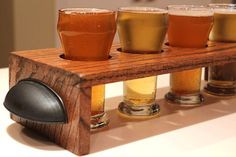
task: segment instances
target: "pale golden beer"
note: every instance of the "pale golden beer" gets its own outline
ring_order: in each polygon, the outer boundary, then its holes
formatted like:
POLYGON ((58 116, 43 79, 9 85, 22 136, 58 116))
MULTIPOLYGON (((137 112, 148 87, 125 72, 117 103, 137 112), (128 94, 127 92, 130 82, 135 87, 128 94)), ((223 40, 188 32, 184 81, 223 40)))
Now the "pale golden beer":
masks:
MULTIPOLYGON (((208 38, 212 41, 223 42, 236 42, 236 5, 234 4, 211 4, 209 5, 214 11, 214 24, 211 32, 208 38)), ((236 63, 227 63, 229 64, 222 65, 212 66, 208 68, 208 82, 206 87, 205 88, 207 92, 216 95, 228 96, 229 95, 235 95, 236 93, 236 63)))
MULTIPOLYGON (((109 57, 110 50, 116 30, 116 15, 114 11, 104 9, 88 8, 67 8, 59 10, 59 16, 57 25, 57 29, 64 52, 64 58, 66 59, 80 61, 94 61, 107 60, 109 57)), ((95 129, 107 125, 109 121, 105 114, 104 110, 105 96, 105 85, 98 85, 92 87, 91 98, 91 129, 95 129)))
POLYGON ((213 9, 214 13, 214 24, 211 32, 209 36, 209 40, 213 41, 232 42, 236 42, 236 19, 236 5, 234 4, 221 4, 223 5, 217 4, 210 4, 209 6, 213 9))
POLYGON ((155 100, 156 91, 156 87, 157 77, 145 77, 147 78, 136 79, 134 80, 124 81, 123 85, 124 91, 124 102, 127 104, 131 104, 135 106, 141 106, 144 104, 152 104, 155 100))
MULTIPOLYGON (((128 7, 124 8, 120 8, 118 12, 117 23, 117 27, 121 45, 122 52, 133 53, 147 54, 152 53, 159 53, 162 51, 162 47, 165 37, 168 25, 168 20, 167 11, 162 9, 146 7, 128 7)), ((154 76, 132 80, 124 81, 123 86, 123 102, 121 102, 118 109, 123 115, 127 115, 133 118, 149 118, 157 115, 159 111, 159 105, 155 102, 156 94, 156 87, 157 77, 154 76)))
MULTIPOLYGON (((202 48, 206 47, 207 42, 210 31, 212 27, 213 21, 213 12, 207 8, 202 6, 184 5, 174 5, 172 6, 168 6, 169 19, 168 40, 170 46, 179 47, 198 48, 202 48)), ((166 95, 166 99, 172 102, 183 104, 198 104, 203 101, 203 97, 200 93, 201 73, 201 68, 190 70, 172 73, 170 75, 170 91, 166 95)))
POLYGON ((119 35, 121 47, 122 47, 122 51, 133 53, 154 53, 161 52, 162 45, 165 38, 166 33, 168 25, 168 21, 167 12, 164 10, 156 8, 136 7, 128 7, 126 8, 121 8, 118 12, 117 23, 117 27, 119 35))

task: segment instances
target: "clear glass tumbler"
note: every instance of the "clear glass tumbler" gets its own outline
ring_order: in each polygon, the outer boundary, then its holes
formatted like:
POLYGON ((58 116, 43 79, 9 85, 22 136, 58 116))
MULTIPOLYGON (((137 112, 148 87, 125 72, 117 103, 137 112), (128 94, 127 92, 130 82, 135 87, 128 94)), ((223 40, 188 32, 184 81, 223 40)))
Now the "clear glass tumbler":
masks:
MULTIPOLYGON (((109 55, 113 40, 116 30, 116 15, 114 11, 104 9, 88 8, 67 8, 59 10, 59 17, 57 26, 58 32, 62 46, 64 51, 64 55, 65 59, 77 61, 96 61, 105 60, 109 59, 109 55)), ((99 128, 107 125, 109 121, 104 112, 105 92, 105 86, 103 85, 92 86, 91 119, 91 129, 99 128)))
MULTIPOLYGON (((213 12, 207 7, 202 6, 186 5, 172 5, 168 7, 169 20, 168 39, 169 45, 174 47, 195 48, 202 48, 206 47, 208 39, 209 34, 213 24, 213 12)), ((196 69, 183 71, 172 73, 170 75, 170 91, 166 94, 165 98, 170 101, 175 103, 182 104, 198 104, 203 101, 203 97, 200 93, 201 75, 201 67, 196 69)))
MULTIPOLYGON (((162 49, 163 44, 167 30, 168 24, 168 20, 167 11, 162 9, 157 8, 145 7, 126 7, 122 8, 119 8, 117 20, 117 27, 122 51, 128 53, 134 53, 147 54, 160 53, 162 49)), ((152 117, 158 115, 159 111, 159 105, 155 102, 156 94, 156 88, 157 76, 153 76, 149 77, 137 79, 132 80, 124 81, 123 86, 123 102, 121 102, 118 108, 119 112, 124 116, 139 118, 147 118, 152 117)))
MULTIPOLYGON (((210 4, 209 6, 214 12, 214 22, 212 30, 209 36, 209 40, 213 41, 222 42, 236 42, 236 4, 210 4)), ((207 84, 205 88, 206 92, 207 92, 214 95, 229 96, 234 95, 236 94, 236 63, 228 63, 228 64, 213 66, 208 67, 208 80, 207 84)))

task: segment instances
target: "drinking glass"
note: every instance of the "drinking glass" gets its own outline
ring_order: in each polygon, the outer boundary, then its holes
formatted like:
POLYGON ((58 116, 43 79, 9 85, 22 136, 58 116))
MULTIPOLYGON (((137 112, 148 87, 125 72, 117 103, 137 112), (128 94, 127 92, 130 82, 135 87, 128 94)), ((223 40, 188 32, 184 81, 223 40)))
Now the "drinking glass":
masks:
MULTIPOLYGON (((109 59, 109 54, 110 50, 116 30, 115 12, 110 10, 93 8, 67 8, 59 10, 59 15, 57 27, 58 32, 62 46, 64 51, 64 55, 65 59, 73 60, 78 61, 96 61, 105 60, 109 59)), ((91 129, 95 129, 107 125, 109 121, 104 111, 105 91, 105 86, 103 85, 92 86, 91 105, 91 129)))
MULTIPOLYGON (((210 4, 209 6, 214 12, 214 22, 212 30, 209 36, 209 40, 213 41, 222 42, 236 42, 236 4, 210 4)), ((212 66, 208 67, 208 80, 207 84, 205 88, 206 92, 215 95, 227 96, 234 95, 236 94, 236 64, 235 62, 233 63, 228 63, 228 64, 212 66)))
MULTIPOLYGON (((208 8, 203 6, 185 5, 172 5, 168 7, 169 20, 168 39, 169 45, 174 47, 193 48, 202 48, 206 47, 208 39, 209 34, 212 27, 213 21, 213 12, 208 8)), ((201 67, 196 69, 188 70, 176 72, 170 74, 170 91, 166 94, 165 98, 170 101, 175 103, 184 104, 198 104, 203 101, 203 97, 200 93, 201 75, 201 67)))
MULTIPOLYGON (((122 51, 128 53, 132 53, 147 54, 160 53, 162 48, 168 26, 168 22, 167 11, 162 9, 149 7, 124 7, 118 9, 117 25, 118 33, 120 41, 122 51)), ((152 77, 141 78, 132 80, 124 81, 123 84, 123 102, 120 103, 118 109, 121 114, 125 116, 136 118, 147 118, 152 117, 158 115, 159 109, 159 105, 155 101, 157 76, 150 76, 152 77)))

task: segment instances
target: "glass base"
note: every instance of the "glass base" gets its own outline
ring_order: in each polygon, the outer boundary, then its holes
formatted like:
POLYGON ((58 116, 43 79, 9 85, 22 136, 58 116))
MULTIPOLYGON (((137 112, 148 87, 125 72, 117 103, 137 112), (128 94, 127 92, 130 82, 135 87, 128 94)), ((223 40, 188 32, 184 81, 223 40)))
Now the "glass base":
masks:
POLYGON ((131 118, 142 118, 146 119, 147 118, 151 118, 159 115, 160 107, 155 101, 155 103, 150 105, 134 106, 135 105, 126 104, 125 102, 121 102, 118 107, 119 114, 120 112, 123 116, 127 117, 127 116, 131 118))
POLYGON ((109 120, 106 114, 104 113, 100 114, 98 114, 94 116, 91 116, 91 120, 90 129, 95 130, 93 129, 97 129, 107 126, 109 124, 109 120))
POLYGON ((232 88, 228 87, 223 87, 215 86, 209 83, 208 82, 205 88, 204 88, 206 92, 213 95, 222 96, 231 96, 236 95, 236 88, 234 87, 230 87, 232 88))
POLYGON ((199 93, 200 94, 196 94, 180 95, 176 95, 170 92, 168 92, 165 96, 166 99, 171 102, 179 104, 188 105, 194 105, 202 103, 204 101, 204 97, 199 93))

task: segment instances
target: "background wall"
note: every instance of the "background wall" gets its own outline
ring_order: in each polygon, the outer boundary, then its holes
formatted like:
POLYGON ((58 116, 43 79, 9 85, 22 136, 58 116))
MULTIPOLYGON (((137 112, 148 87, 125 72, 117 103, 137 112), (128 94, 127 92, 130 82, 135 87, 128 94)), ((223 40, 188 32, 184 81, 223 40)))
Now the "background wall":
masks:
POLYGON ((54 29, 55 31, 54 24, 54 18, 55 2, 52 0, 13 0, 13 4, 14 14, 13 13, 14 21, 14 27, 13 25, 14 33, 14 49, 17 50, 33 49, 50 47, 54 47, 55 40, 54 36, 54 29))
POLYGON ((37 49, 40 48, 55 47, 55 19, 55 1, 51 0, 0 0, 0 68, 8 65, 8 60, 9 52, 19 50, 37 49))
MULTIPOLYGON (((88 0, 90 1, 82 0, 0 0, 0 68, 8 65, 8 60, 9 52, 14 51, 20 50, 35 49, 53 47, 59 47, 60 45, 56 32, 57 14, 58 9, 68 7, 96 7, 101 8, 116 9, 122 6, 150 6, 163 8, 170 4, 200 4, 204 5, 210 3, 210 0, 147 0, 88 0)), ((211 0, 217 2, 230 2, 230 0, 211 0)), ((117 42, 118 38, 116 37, 115 41, 117 42)))
POLYGON ((0 68, 7 65, 8 63, 8 58, 9 52, 13 50, 14 44, 14 39, 13 34, 14 36, 13 21, 13 4, 11 0, 4 0, 6 1, 1 0, 0 3, 0 68))

